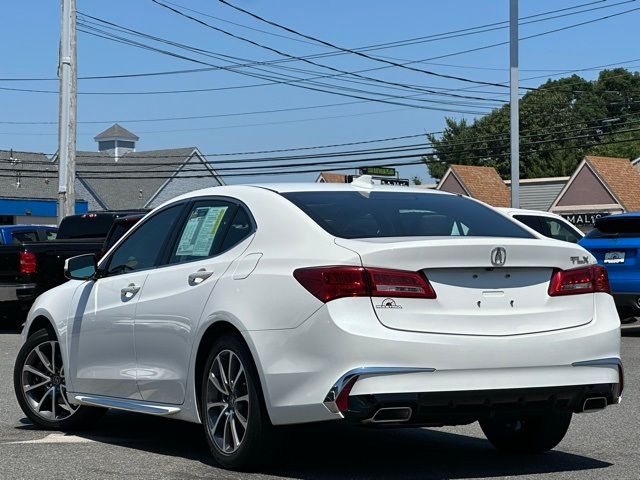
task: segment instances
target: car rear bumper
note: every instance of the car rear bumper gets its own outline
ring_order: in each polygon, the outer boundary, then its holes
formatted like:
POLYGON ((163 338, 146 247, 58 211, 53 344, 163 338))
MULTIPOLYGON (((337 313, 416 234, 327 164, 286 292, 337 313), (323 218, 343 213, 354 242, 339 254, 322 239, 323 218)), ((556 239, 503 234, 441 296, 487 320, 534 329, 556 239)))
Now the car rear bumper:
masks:
POLYGON ((28 283, 0 283, 0 302, 28 302, 33 301, 36 297, 36 284, 28 283))
POLYGON ((614 293, 613 296, 616 306, 621 318, 623 319, 630 316, 640 316, 640 292, 635 293, 614 293))
POLYGON ((611 295, 595 294, 593 318, 582 326, 532 334, 495 336, 436 334, 402 331, 386 327, 379 322, 368 298, 344 298, 326 304, 300 326, 292 329, 251 331, 245 332, 245 337, 256 359, 270 416, 274 424, 300 423, 344 418, 342 413, 331 406, 340 389, 335 386, 340 383, 344 386, 347 373, 364 370, 350 387, 349 397, 447 392, 464 397, 467 392, 618 384, 620 380, 620 323, 611 295))
POLYGON ((602 408, 618 403, 616 384, 596 384, 516 389, 478 390, 366 395, 353 395, 349 397, 348 408, 343 414, 346 420, 352 423, 365 424, 373 426, 436 426, 468 424, 478 420, 498 417, 520 419, 524 415, 546 414, 549 410, 563 410, 578 413, 585 411, 585 401, 592 399, 586 406, 595 405, 602 408))

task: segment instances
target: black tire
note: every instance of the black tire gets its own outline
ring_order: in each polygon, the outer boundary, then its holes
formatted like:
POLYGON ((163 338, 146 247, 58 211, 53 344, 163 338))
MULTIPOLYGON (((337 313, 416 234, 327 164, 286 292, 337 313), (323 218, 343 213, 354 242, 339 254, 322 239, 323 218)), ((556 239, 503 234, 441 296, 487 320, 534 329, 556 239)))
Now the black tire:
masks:
MULTIPOLYGON (((252 357, 244 342, 235 335, 225 334, 215 341, 208 356, 203 373, 200 403, 202 420, 209 448, 216 463, 223 468, 234 470, 253 470, 265 461, 273 444, 273 429, 266 411, 259 377, 252 357), (238 419, 238 411, 235 418, 237 431, 244 434, 235 452, 223 452, 224 442, 211 431, 215 428, 218 433, 220 426, 215 423, 219 416, 221 422, 225 421, 225 407, 207 408, 208 401, 215 395, 220 397, 218 401, 230 406, 232 421, 236 406, 235 402, 241 398, 234 393, 236 388, 241 389, 239 395, 248 397, 249 402, 246 410, 242 412, 242 418, 247 422, 244 430, 238 419), (245 373, 246 383, 239 379, 236 385, 232 384, 231 393, 232 399, 225 398, 221 391, 210 381, 209 376, 215 361, 221 354, 223 359, 231 351, 240 361, 245 373), (223 446, 218 445, 221 441, 223 446)), ((223 428, 228 428, 224 423, 223 428)))
POLYGON ((519 420, 492 419, 480 421, 480 425, 487 439, 499 450, 510 453, 541 453, 552 449, 560 443, 568 431, 572 416, 571 411, 550 411, 545 414, 527 416, 519 420))
MULTIPOLYGON (((82 429, 92 426, 106 411, 107 409, 83 406, 77 406, 74 412, 63 418, 56 418, 55 413, 55 407, 51 408, 52 403, 57 397, 49 395, 48 401, 51 409, 48 418, 37 412, 33 404, 33 398, 27 395, 23 381, 25 364, 36 347, 44 348, 52 342, 58 342, 56 338, 45 329, 41 329, 32 334, 21 348, 17 356, 14 368, 14 388, 17 400, 24 414, 36 425, 47 430, 59 430, 68 431, 82 429)), ((62 387, 66 387, 64 377, 61 373, 55 381, 60 382, 57 387, 59 393, 62 387)), ((52 387, 52 382, 41 386, 40 394, 44 397, 46 390, 52 387)), ((48 374, 47 368, 42 362, 42 369, 48 374)), ((62 415, 66 414, 64 407, 60 411, 62 415)), ((61 357, 57 356, 58 360, 61 364, 61 357)))

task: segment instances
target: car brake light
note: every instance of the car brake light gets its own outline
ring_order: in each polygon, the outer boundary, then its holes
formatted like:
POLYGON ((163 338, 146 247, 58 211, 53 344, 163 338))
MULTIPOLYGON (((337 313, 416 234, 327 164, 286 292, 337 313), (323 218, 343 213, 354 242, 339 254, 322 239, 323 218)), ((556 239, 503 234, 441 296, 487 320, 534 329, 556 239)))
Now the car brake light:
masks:
POLYGON ((294 276, 298 282, 317 298, 325 303, 338 298, 347 297, 364 297, 368 296, 377 297, 436 298, 436 294, 426 278, 421 273, 406 271, 376 268, 367 268, 351 266, 329 266, 323 267, 300 268, 294 271, 294 276))
POLYGON ((21 274, 32 274, 36 272, 37 268, 37 264, 36 255, 32 252, 25 251, 21 251, 19 257, 19 270, 21 274))
POLYGON ((382 296, 420 298, 427 298, 431 299, 436 298, 436 294, 430 284, 422 274, 418 272, 414 272, 382 269, 374 268, 367 268, 364 270, 368 273, 371 289, 371 296, 379 297, 382 296))
POLYGON ((555 270, 552 275, 548 290, 549 296, 557 296, 598 292, 611 293, 607 271, 603 266, 597 265, 567 270, 555 270))

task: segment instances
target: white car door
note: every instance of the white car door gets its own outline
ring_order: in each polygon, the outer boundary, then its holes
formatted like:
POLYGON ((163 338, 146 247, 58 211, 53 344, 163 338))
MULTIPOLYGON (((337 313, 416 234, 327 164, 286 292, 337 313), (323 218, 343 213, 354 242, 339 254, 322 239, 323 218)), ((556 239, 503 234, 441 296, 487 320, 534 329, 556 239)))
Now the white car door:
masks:
POLYGON ((193 337, 208 299, 217 281, 248 245, 250 241, 242 242, 253 233, 253 223, 245 208, 231 201, 216 199, 205 199, 193 203, 180 228, 165 259, 165 265, 150 272, 138 304, 135 322, 135 348, 137 356, 137 372, 138 386, 144 400, 165 403, 178 404, 184 401, 193 337))
POLYGON ((76 393, 135 399, 141 398, 136 381, 136 363, 134 339, 134 322, 136 307, 150 271, 155 267, 166 245, 166 240, 183 210, 184 204, 167 208, 142 221, 120 245, 100 265, 100 278, 85 283, 76 293, 69 334, 69 359, 71 382, 76 393))

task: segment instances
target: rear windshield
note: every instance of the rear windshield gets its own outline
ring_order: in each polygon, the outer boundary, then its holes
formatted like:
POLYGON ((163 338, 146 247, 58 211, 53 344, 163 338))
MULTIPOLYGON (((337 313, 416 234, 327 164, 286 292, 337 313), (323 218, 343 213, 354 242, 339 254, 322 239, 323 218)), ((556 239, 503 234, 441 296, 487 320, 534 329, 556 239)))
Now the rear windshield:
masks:
POLYGON ((318 191, 316 192, 290 192, 281 194, 301 209, 330 234, 344 238, 406 237, 436 236, 443 237, 462 236, 536 238, 515 223, 495 211, 467 198, 453 195, 403 192, 382 192, 318 191))
POLYGON ((640 237, 640 217, 626 216, 608 216, 599 218, 595 224, 595 228, 590 231, 586 236, 586 238, 606 238, 617 237, 621 238, 636 237, 640 237))
POLYGON ((113 222, 115 215, 107 214, 84 214, 65 217, 62 221, 57 236, 58 239, 100 238, 106 236, 113 222))

